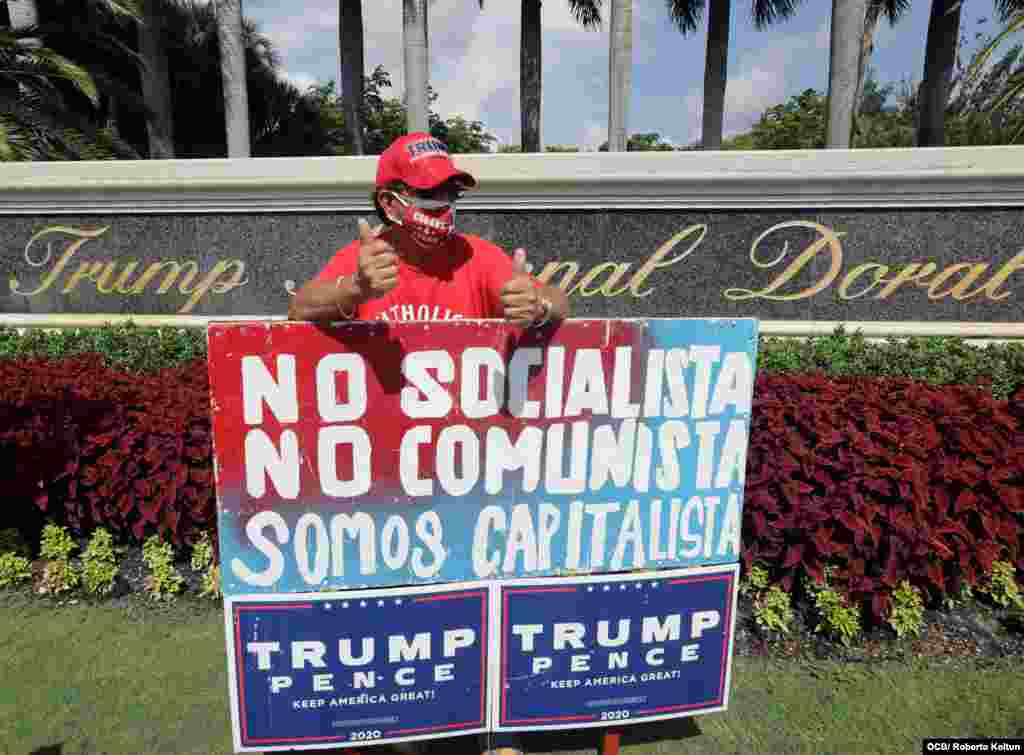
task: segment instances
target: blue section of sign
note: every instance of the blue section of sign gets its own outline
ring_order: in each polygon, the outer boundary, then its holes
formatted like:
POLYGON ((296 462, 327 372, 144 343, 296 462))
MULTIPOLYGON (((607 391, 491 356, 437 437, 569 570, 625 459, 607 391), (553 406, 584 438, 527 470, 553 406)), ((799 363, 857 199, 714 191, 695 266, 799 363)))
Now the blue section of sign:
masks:
POLYGON ((499 585, 502 613, 500 684, 497 699, 497 728, 505 730, 615 725, 724 709, 728 684, 737 565, 726 568, 655 572, 640 578, 580 578, 499 585))
POLYGON ((448 735, 486 727, 487 588, 481 586, 470 589, 419 591, 400 590, 302 595, 286 601, 261 600, 255 597, 231 600, 229 611, 233 624, 234 694, 238 702, 239 741, 243 747, 340 745, 448 735))

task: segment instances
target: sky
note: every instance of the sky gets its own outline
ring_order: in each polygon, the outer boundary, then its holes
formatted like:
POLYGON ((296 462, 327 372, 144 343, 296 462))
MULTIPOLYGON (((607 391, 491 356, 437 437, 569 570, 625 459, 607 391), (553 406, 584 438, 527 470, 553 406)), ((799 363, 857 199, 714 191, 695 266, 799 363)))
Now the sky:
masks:
MULTIPOLYGON (((444 119, 458 113, 470 120, 480 120, 501 144, 519 144, 519 80, 520 2, 485 0, 483 11, 476 0, 430 0, 430 82, 440 96, 434 108, 444 119)), ((766 109, 810 88, 827 93, 831 1, 803 0, 795 16, 764 31, 755 30, 749 2, 733 1, 724 128, 726 137, 747 131, 766 109)), ((671 23, 663 0, 633 0, 633 89, 627 123, 629 133, 656 132, 676 146, 692 144, 700 138, 707 12, 698 31, 684 38, 671 23)), ((595 148, 607 139, 608 99, 608 20, 599 31, 586 31, 571 17, 568 0, 546 0, 542 6, 543 42, 542 143, 595 148)), ((244 0, 243 11, 273 43, 281 57, 283 74, 301 87, 339 79, 337 0, 309 0, 297 5, 270 0, 244 0)), ((930 0, 917 0, 894 27, 880 21, 871 63, 880 82, 921 81, 930 0)), ((401 0, 363 0, 367 74, 380 64, 390 74, 393 86, 384 96, 403 96, 401 0)), ((960 27, 970 42, 978 31, 996 31, 991 0, 966 0, 960 27)))

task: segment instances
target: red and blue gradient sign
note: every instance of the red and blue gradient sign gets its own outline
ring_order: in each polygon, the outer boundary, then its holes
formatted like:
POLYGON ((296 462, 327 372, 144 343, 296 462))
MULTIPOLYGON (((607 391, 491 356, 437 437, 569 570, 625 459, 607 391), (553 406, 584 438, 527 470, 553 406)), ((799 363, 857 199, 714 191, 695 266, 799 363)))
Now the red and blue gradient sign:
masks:
POLYGON ((724 710, 727 706, 731 660, 738 564, 696 569, 557 579, 516 580, 493 585, 501 610, 500 669, 493 691, 494 729, 502 731, 556 729, 620 725, 724 710))
POLYGON ((224 323, 211 325, 208 334, 223 592, 227 595, 268 594, 736 563, 739 557, 744 477, 757 344, 757 322, 751 319, 570 320, 551 332, 519 329, 500 322, 353 323, 321 328, 307 323, 224 323))
POLYGON ((484 731, 488 725, 487 678, 489 593, 487 584, 469 584, 452 587, 410 587, 382 590, 226 598, 226 608, 234 742, 237 752, 341 747, 440 737, 484 731))

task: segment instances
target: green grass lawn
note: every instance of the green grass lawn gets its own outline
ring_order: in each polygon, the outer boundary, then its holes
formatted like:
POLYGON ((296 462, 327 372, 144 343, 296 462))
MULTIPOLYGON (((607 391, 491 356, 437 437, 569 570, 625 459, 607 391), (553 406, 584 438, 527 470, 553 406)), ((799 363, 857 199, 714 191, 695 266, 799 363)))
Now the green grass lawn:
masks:
MULTIPOLYGON (((0 753, 54 755, 180 753, 215 755, 231 752, 223 614, 219 605, 188 599, 164 608, 81 604, 54 608, 20 593, 0 593, 0 753)), ((723 754, 728 753, 921 753, 921 739, 938 736, 1024 736, 1024 677, 1018 657, 977 664, 922 662, 869 665, 736 658, 729 712, 623 729, 623 753, 723 754)), ((593 752, 597 733, 534 736, 526 740, 528 752, 593 752)), ((476 752, 472 738, 435 742, 433 753, 476 752)))

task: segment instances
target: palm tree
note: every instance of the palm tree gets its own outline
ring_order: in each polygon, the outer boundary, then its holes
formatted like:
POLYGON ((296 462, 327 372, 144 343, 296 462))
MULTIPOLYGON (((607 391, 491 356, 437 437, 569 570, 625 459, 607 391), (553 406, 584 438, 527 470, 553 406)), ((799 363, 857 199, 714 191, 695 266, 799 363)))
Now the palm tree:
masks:
MULTIPOLYGON (((541 142, 542 64, 542 41, 541 0, 521 0, 520 104, 521 108, 521 136, 522 152, 542 152, 541 142)), ((601 23, 601 0, 569 0, 569 7, 575 19, 587 30, 599 29, 601 23)), ((483 0, 480 0, 480 7, 483 8, 483 0)))
MULTIPOLYGON (((521 118, 521 143, 520 152, 541 152, 542 60, 542 39, 541 0, 521 0, 520 98, 521 118)), ((570 10, 574 17, 585 29, 596 30, 602 25, 600 12, 602 0, 568 0, 570 10)), ((484 0, 479 0, 479 8, 484 9, 484 0)))
MULTIPOLYGON (((1024 30, 1024 11, 1017 11, 1010 20, 1006 27, 979 52, 965 74, 965 80, 976 80, 996 49, 1010 37, 1024 30)), ((1024 91, 1024 72, 1020 68, 1010 71, 1008 67, 997 64, 996 69, 1003 67, 1005 71, 1002 75, 1006 79, 999 94, 982 107, 983 112, 995 114, 1013 105, 1024 91)), ((1013 135, 1011 141, 1016 142, 1024 132, 1024 122, 1013 135)), ((1012 60, 1016 60, 1015 54, 1012 60)))
POLYGON ((135 0, 132 8, 146 21, 114 9, 100 0, 36 0, 41 23, 38 30, 47 47, 73 61, 87 71, 98 87, 99 107, 84 101, 78 93, 65 89, 68 106, 102 126, 116 129, 141 155, 152 157, 174 157, 172 114, 169 91, 168 70, 163 39, 168 7, 166 0, 135 0))
POLYGON ((542 43, 541 0, 521 0, 520 88, 521 131, 522 152, 541 152, 542 66, 542 43))
MULTIPOLYGON (((35 29, 38 25, 38 10, 35 0, 7 0, 7 7, 10 20, 11 28, 16 33, 26 29, 35 29)), ((21 44, 34 45, 39 45, 38 39, 29 38, 23 40, 21 44)))
POLYGON ((626 151, 628 138, 628 115, 632 82, 632 0, 611 0, 609 74, 609 116, 608 135, 609 151, 626 151))
MULTIPOLYGON (((139 154, 107 124, 98 124, 96 117, 100 108, 100 91, 94 78, 86 68, 40 42, 45 27, 38 25, 37 5, 19 0, 22 5, 11 17, 12 26, 6 29, 0 28, 0 159, 12 160, 108 159, 117 157, 138 159, 139 154)), ((82 10, 111 14, 116 17, 139 20, 139 9, 129 0, 89 0, 82 10)))
POLYGON ((405 101, 407 112, 407 132, 425 132, 429 130, 427 85, 429 77, 429 59, 427 43, 427 17, 428 9, 427 0, 403 0, 403 41, 404 55, 405 101))
MULTIPOLYGON (((724 112, 724 102, 727 80, 727 64, 731 0, 711 0, 705 70, 704 99, 701 145, 703 149, 721 149, 724 112)), ((795 12, 800 0, 752 0, 752 11, 756 29, 762 30, 779 21, 790 18, 795 12)), ((672 21, 683 35, 696 31, 706 0, 665 0, 672 21)))
POLYGON ((860 61, 857 83, 856 102, 854 109, 854 121, 859 113, 864 94, 865 75, 873 52, 874 46, 873 42, 879 21, 883 15, 893 27, 910 5, 910 0, 870 0, 868 6, 862 34, 860 61))
POLYGON ((363 80, 365 64, 364 53, 365 48, 362 9, 362 0, 339 0, 339 33, 340 81, 346 134, 352 153, 356 155, 364 155, 363 125, 360 112, 363 100, 363 80))
POLYGON ((846 3, 834 0, 832 15, 832 34, 830 50, 829 114, 827 123, 826 144, 827 148, 847 148, 851 145, 863 99, 866 70, 873 53, 873 41, 880 17, 885 16, 892 27, 909 6, 910 0, 867 0, 863 21, 858 23, 861 12, 860 2, 846 3), (852 47, 859 36, 859 50, 856 54, 852 47), (853 76, 849 71, 856 66, 856 81, 851 83, 853 76), (854 62, 855 53, 858 60, 854 62))
POLYGON ((229 158, 247 158, 251 156, 249 112, 246 73, 245 48, 243 40, 242 0, 216 0, 216 12, 225 113, 225 125, 229 158))
POLYGON ((960 17, 962 0, 933 0, 927 33, 926 50, 923 77, 920 87, 920 104, 917 145, 923 147, 944 145, 944 125, 946 101, 953 74, 958 43, 960 17))
POLYGON ((832 5, 828 105, 828 115, 825 140, 827 148, 849 148, 857 94, 857 90, 863 46, 863 39, 869 0, 834 0, 832 5))
MULTIPOLYGON (((7 75, 0 77, 0 122, 9 112, 25 112, 26 97, 16 98, 19 80, 31 86, 32 102, 47 105, 48 117, 60 127, 50 136, 37 116, 16 141, 23 146, 20 159, 75 159, 85 155, 139 159, 154 155, 148 127, 155 120, 143 96, 143 62, 136 51, 144 45, 135 21, 109 13, 104 0, 38 0, 40 28, 23 30, 22 34, 41 37, 47 56, 72 62, 70 72, 46 78, 44 87, 39 67, 30 67, 26 53, 17 61, 26 71, 16 78, 11 65, 0 65, 7 75), (91 83, 83 91, 75 82, 80 78, 91 83)), ((227 152, 217 19, 213 6, 202 0, 164 0, 158 8, 162 27, 161 42, 167 53, 172 117, 168 132, 173 136, 172 153, 182 158, 222 158, 227 152)), ((279 77, 280 60, 270 41, 247 19, 242 29, 249 103, 250 144, 253 156, 337 154, 342 144, 340 110, 325 104, 314 93, 302 93, 279 77)))
POLYGON ((147 125, 150 159, 170 159, 175 157, 173 126, 173 111, 169 70, 164 38, 163 0, 142 0, 144 21, 138 29, 139 48, 144 64, 141 68, 142 92, 149 114, 147 125))
MULTIPOLYGON (((211 4, 197 0, 176 0, 166 5, 165 42, 170 63, 172 98, 177 104, 174 115, 175 154, 185 158, 210 158, 231 155, 224 124, 227 120, 225 112, 226 99, 222 84, 219 19, 211 4), (208 117, 195 118, 196 103, 200 103, 208 117)), ((273 134, 282 118, 281 109, 293 109, 294 96, 280 93, 278 85, 280 58, 271 41, 258 31, 252 20, 243 19, 241 32, 246 89, 252 96, 247 96, 246 126, 250 155, 266 155, 267 136, 273 134)))
MULTIPOLYGON (((920 118, 917 135, 917 146, 945 146, 944 126, 947 102, 957 55, 962 0, 932 0, 926 46, 924 69, 920 90, 920 118)), ((1001 21, 1006 23, 1016 13, 1024 11, 1024 0, 995 0, 995 7, 1001 21)))

